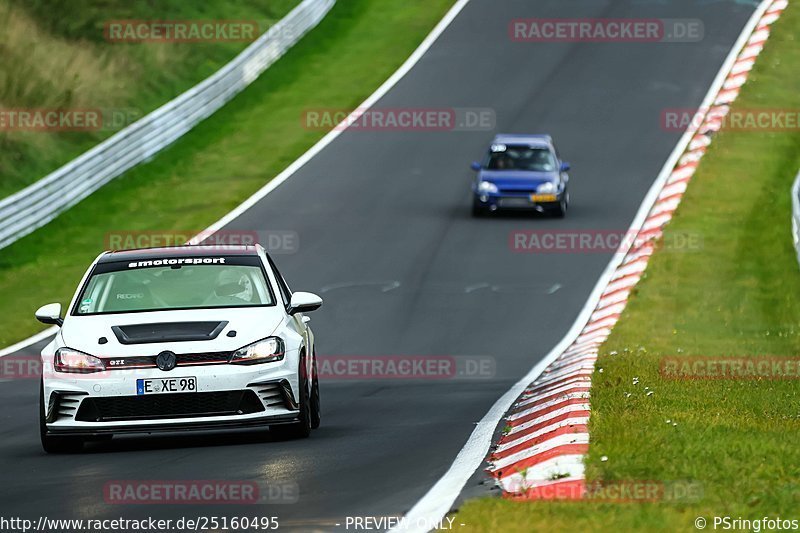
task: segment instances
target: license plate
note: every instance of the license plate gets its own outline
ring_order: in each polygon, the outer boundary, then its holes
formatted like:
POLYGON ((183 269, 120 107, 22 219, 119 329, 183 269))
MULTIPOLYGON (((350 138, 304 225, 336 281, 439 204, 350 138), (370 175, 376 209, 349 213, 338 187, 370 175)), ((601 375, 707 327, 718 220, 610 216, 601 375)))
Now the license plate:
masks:
POLYGON ((501 207, 511 207, 509 208, 518 207, 531 207, 531 203, 527 197, 510 197, 508 198, 503 198, 499 199, 498 204, 501 207))
POLYGON ((553 202, 557 201, 557 196, 552 194, 532 194, 529 199, 533 202, 553 202))
POLYGON ((137 379, 137 395, 160 394, 197 392, 197 377, 176 377, 174 378, 137 379))

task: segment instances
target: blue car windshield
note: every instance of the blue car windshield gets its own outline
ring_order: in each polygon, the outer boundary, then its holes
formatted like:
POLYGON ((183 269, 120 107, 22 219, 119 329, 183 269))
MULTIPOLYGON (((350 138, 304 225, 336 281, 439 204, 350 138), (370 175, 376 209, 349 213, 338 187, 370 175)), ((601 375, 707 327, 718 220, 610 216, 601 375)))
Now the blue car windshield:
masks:
POLYGON ((512 170, 546 172, 551 172, 556 170, 555 159, 549 148, 510 145, 494 146, 489 155, 489 159, 485 168, 489 170, 512 170))

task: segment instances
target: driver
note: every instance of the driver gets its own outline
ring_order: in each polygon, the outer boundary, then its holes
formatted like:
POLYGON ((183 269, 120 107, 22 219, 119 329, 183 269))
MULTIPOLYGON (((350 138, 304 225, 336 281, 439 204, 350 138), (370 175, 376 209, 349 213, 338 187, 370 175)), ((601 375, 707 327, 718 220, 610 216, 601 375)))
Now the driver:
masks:
POLYGON ((252 302, 253 294, 253 288, 252 283, 247 275, 236 271, 236 269, 224 269, 218 274, 215 286, 214 292, 216 296, 226 298, 234 298, 246 302, 252 302))

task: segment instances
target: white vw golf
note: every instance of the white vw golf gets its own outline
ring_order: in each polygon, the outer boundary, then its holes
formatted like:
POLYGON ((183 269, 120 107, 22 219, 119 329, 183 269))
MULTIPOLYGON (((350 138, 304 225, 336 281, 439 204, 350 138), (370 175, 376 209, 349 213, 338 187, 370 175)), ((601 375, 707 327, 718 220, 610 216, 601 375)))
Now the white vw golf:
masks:
POLYGON ((320 424, 320 400, 313 335, 303 314, 321 307, 322 300, 312 293, 292 292, 263 247, 257 246, 187 246, 102 253, 90 266, 63 317, 60 304, 45 305, 35 313, 40 322, 61 326, 56 336, 42 351, 43 373, 40 398, 40 434, 46 452, 77 451, 86 439, 110 438, 113 434, 255 426, 265 427, 285 438, 306 437, 320 424))

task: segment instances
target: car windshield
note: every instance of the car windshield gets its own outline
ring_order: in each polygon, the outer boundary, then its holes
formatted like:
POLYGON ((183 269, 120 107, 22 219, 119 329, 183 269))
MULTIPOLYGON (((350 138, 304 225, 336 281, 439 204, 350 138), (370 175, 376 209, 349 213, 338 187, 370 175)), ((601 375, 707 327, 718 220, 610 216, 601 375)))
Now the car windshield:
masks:
POLYGON ((534 147, 519 145, 493 145, 489 153, 489 157, 486 167, 489 170, 514 170, 548 172, 556 171, 555 159, 549 149, 544 147, 534 147))
MULTIPOLYGON (((241 257, 239 262, 249 262, 255 264, 172 264, 168 266, 149 266, 145 268, 130 268, 143 263, 120 263, 98 264, 92 276, 84 286, 74 313, 80 315, 201 308, 241 307, 275 305, 258 258, 253 261, 243 261, 241 257)), ((147 263, 167 264, 167 260, 160 261, 156 260, 147 263)))

